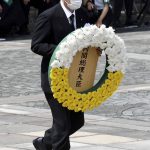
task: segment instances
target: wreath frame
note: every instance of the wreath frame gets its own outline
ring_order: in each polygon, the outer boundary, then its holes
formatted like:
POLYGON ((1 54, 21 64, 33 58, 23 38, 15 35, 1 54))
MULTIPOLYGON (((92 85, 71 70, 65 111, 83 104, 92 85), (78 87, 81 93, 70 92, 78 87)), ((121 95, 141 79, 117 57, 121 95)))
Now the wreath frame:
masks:
MULTIPOLYGON (((113 94, 117 89, 124 75, 125 65, 127 60, 125 54, 125 46, 123 40, 115 34, 113 29, 111 28, 107 28, 103 25, 102 24, 101 28, 97 28, 95 25, 90 25, 90 26, 78 29, 70 34, 64 38, 56 48, 51 58, 49 66, 49 81, 53 95, 63 107, 67 107, 70 110, 75 110, 73 111, 78 112, 80 111, 84 112, 88 110, 93 110, 93 109, 101 104, 113 94), (108 39, 112 39, 114 38, 118 40, 117 44, 121 44, 119 46, 119 55, 123 56, 121 60, 122 64, 122 66, 117 68, 117 67, 112 68, 111 64, 111 60, 109 57, 109 51, 107 52, 106 57, 106 65, 104 73, 102 76, 102 78, 98 81, 96 85, 91 88, 90 89, 80 93, 76 91, 69 86, 68 77, 68 73, 71 63, 65 64, 65 61, 61 59, 60 55, 62 54, 60 50, 64 49, 63 53, 64 53, 66 48, 66 53, 67 55, 68 49, 67 43, 70 47, 72 45, 68 43, 68 38, 70 41, 71 37, 75 35, 76 39, 73 44, 82 39, 80 38, 85 39, 85 37, 90 36, 90 35, 95 36, 96 32, 105 37, 106 41, 93 45, 89 41, 93 42, 93 40, 89 40, 85 45, 80 46, 81 41, 77 44, 78 46, 75 51, 71 58, 76 55, 77 51, 83 50, 82 49, 92 45, 93 46, 100 47, 103 51, 107 50, 107 41, 108 39), (78 37, 81 33, 85 34, 84 38, 82 36, 78 37), (85 32, 86 31, 90 32, 86 35, 85 32)), ((116 45, 114 40, 111 46, 116 45)))

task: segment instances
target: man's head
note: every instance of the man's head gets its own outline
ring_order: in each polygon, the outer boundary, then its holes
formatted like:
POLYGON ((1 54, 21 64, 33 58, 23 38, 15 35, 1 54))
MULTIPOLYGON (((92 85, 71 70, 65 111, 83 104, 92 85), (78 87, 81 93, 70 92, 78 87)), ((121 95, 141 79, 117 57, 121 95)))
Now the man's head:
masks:
POLYGON ((62 0, 64 1, 64 5, 71 11, 73 11, 80 8, 82 3, 82 0, 62 0))

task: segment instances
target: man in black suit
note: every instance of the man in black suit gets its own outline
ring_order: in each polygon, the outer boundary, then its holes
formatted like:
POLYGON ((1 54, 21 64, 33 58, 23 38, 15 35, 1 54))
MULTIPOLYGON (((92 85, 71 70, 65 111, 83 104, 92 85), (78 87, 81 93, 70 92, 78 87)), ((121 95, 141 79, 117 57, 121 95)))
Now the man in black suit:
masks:
POLYGON ((87 11, 80 7, 83 0, 61 0, 60 3, 49 9, 40 14, 38 18, 35 26, 35 30, 33 34, 32 43, 31 47, 32 51, 42 56, 43 57, 41 65, 41 85, 48 103, 51 109, 52 114, 53 118, 53 123, 52 128, 48 129, 45 133, 44 137, 35 139, 33 142, 34 145, 37 150, 69 150, 70 148, 69 136, 75 132, 79 129, 84 125, 84 114, 81 112, 77 112, 71 111, 66 108, 62 107, 53 97, 48 80, 48 68, 50 59, 54 50, 64 37, 71 33, 74 29, 82 27, 88 22, 88 16, 86 12, 87 11))

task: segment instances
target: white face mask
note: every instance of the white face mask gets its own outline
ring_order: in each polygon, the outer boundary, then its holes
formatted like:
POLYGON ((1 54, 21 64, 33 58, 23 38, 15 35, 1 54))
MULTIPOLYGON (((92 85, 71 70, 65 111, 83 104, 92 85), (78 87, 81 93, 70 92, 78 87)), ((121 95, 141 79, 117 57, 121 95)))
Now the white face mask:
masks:
POLYGON ((82 0, 70 0, 70 3, 68 3, 66 2, 68 7, 72 10, 75 10, 80 8, 82 3, 82 0))

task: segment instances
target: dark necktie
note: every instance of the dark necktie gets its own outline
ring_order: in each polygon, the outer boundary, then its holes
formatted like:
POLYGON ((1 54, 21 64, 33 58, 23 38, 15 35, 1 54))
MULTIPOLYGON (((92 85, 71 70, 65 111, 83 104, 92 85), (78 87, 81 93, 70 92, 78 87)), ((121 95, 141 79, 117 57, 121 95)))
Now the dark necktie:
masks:
POLYGON ((76 30, 75 29, 74 24, 74 14, 73 14, 69 17, 70 19, 70 23, 72 31, 76 30))

